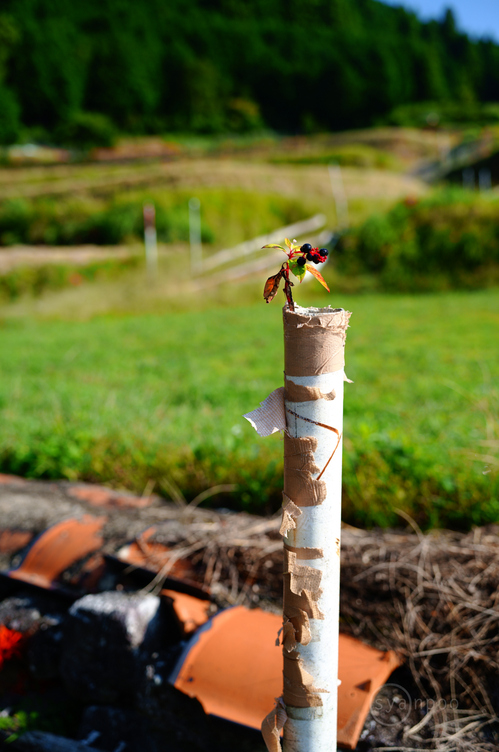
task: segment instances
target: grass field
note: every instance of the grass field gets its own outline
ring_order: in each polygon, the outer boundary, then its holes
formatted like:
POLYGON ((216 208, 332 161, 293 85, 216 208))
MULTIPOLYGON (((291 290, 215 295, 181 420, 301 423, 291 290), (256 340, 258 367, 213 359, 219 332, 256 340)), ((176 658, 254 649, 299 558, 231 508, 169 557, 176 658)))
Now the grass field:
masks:
MULTIPOLYGON (((233 142, 180 143, 173 161, 146 160, 121 164, 91 164, 1 168, 0 199, 4 199, 4 242, 63 242, 65 234, 76 243, 79 226, 92 221, 103 232, 119 234, 123 217, 152 199, 168 218, 169 242, 160 246, 160 277, 151 285, 141 265, 114 275, 95 275, 91 284, 80 273, 75 287, 69 247, 67 272, 56 275, 15 268, 3 277, 5 303, 0 310, 0 471, 36 477, 86 479, 141 492, 145 489, 188 499, 219 484, 236 485, 236 491, 213 496, 209 503, 264 512, 278 509, 282 482, 282 446, 279 436, 261 440, 241 415, 256 407, 282 380, 281 300, 265 307, 261 297, 264 278, 235 284, 203 287, 189 280, 187 201, 197 194, 207 235, 205 254, 321 211, 333 230, 336 220, 327 164, 333 159, 342 164, 342 177, 349 203, 350 222, 357 223, 407 197, 417 198, 429 190, 421 181, 402 172, 446 149, 457 136, 399 129, 376 129, 349 134, 233 142)), ((399 508, 425 526, 463 527, 499 519, 499 394, 497 389, 499 301, 496 291, 409 296, 353 294, 375 288, 359 274, 340 278, 333 262, 325 273, 333 289, 345 291, 322 298, 313 283, 297 292, 298 302, 342 306, 354 312, 348 339, 347 374, 356 382, 348 386, 345 403, 344 520, 359 525, 397 525, 399 508)), ((129 240, 141 251, 138 224, 129 240)))
MULTIPOLYGON (((188 499, 219 483, 237 484, 237 492, 213 498, 215 504, 264 511, 276 509, 280 502, 282 444, 278 435, 261 440, 241 415, 259 404, 282 380, 283 363, 280 300, 269 306, 259 303, 230 308, 204 304, 206 309, 138 315, 107 315, 79 321, 48 320, 5 316, 1 319, 0 384, 0 470, 35 477, 88 479, 140 491, 152 485, 166 496, 181 492, 188 499)), ((353 312, 347 343, 347 374, 355 383, 347 387, 345 403, 344 520, 357 524, 397 524, 396 507, 412 515, 422 525, 463 527, 499 518, 498 446, 499 432, 497 375, 499 356, 496 341, 499 322, 499 298, 496 291, 415 296, 317 296, 311 285, 296 296, 301 303, 341 305, 353 312)))

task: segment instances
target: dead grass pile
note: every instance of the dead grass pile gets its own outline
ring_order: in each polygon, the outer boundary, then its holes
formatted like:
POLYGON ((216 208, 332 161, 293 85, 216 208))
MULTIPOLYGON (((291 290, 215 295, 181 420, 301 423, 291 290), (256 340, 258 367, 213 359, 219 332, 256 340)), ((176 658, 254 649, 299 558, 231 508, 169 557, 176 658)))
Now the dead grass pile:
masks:
MULTIPOLYGON (((168 557, 149 587, 159 590, 163 579, 174 570, 179 560, 188 559, 192 566, 193 578, 200 584, 209 588, 213 598, 221 608, 237 605, 258 606, 278 612, 282 611, 282 539, 279 533, 280 517, 263 518, 243 513, 224 513, 179 504, 176 512, 168 512, 168 526, 159 528, 149 541, 166 544, 169 550, 168 557)), ((159 569, 155 562, 151 561, 146 564, 152 569, 159 569)))
POLYGON ((345 530, 343 535, 341 611, 343 628, 379 647, 395 649, 403 658, 419 691, 425 713, 420 723, 406 732, 408 746, 423 747, 446 752, 461 750, 497 750, 497 713, 499 704, 498 661, 499 626, 499 529, 490 527, 475 530, 468 534, 438 531, 427 534, 398 532, 345 530))
MULTIPOLYGON (((341 629, 383 649, 395 649, 410 669, 419 697, 421 720, 411 728, 405 729, 403 750, 428 749, 449 752, 497 750, 499 735, 499 656, 499 527, 479 528, 468 534, 440 531, 424 534, 414 527, 412 532, 390 531, 366 531, 345 527, 342 541, 341 629)), ((281 605, 282 544, 278 532, 279 520, 188 509, 179 512, 175 550, 189 557, 201 580, 209 584, 220 605, 257 605, 279 609, 281 605)))

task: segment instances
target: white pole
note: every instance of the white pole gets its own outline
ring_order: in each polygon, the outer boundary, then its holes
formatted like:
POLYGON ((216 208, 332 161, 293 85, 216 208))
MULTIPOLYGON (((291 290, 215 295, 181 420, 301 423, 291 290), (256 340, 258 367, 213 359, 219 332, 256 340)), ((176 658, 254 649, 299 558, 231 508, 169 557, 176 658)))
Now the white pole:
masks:
POLYGON ((296 305, 293 313, 286 306, 284 310, 285 362, 285 411, 286 415, 283 523, 285 557, 283 650, 284 662, 284 687, 283 698, 287 713, 283 741, 284 752, 331 752, 336 749, 337 723, 341 501, 341 477, 343 416, 344 344, 350 314, 342 309, 303 309, 296 305))
POLYGON ((190 248, 191 270, 192 275, 201 273, 203 264, 202 253, 201 227, 200 212, 200 200, 194 197, 189 200, 189 228, 190 248))
POLYGON ((330 164, 328 168, 336 213, 337 224, 340 229, 347 227, 349 222, 348 205, 348 201, 344 187, 341 168, 339 164, 330 164))
POLYGON ((146 265, 148 277, 152 280, 156 279, 158 270, 158 260, 157 237, 155 221, 155 208, 153 204, 146 204, 143 206, 144 228, 144 236, 146 260, 146 265))
POLYGON ((484 167, 479 170, 478 176, 479 180, 479 187, 481 191, 490 190, 492 185, 491 178, 491 169, 484 167))
POLYGON ((281 532, 284 540, 283 607, 283 695, 263 722, 262 731, 269 752, 280 750, 279 731, 283 728, 283 752, 335 752, 337 744, 337 699, 338 677, 340 542, 341 519, 341 459, 343 423, 344 350, 350 313, 342 309, 294 307, 292 312, 287 305, 283 308, 285 356, 285 386, 277 389, 255 410, 245 416, 262 437, 284 430, 284 484, 281 532))
POLYGON ((467 168, 462 171, 463 187, 468 189, 473 190, 475 186, 475 182, 474 169, 472 168, 467 168))

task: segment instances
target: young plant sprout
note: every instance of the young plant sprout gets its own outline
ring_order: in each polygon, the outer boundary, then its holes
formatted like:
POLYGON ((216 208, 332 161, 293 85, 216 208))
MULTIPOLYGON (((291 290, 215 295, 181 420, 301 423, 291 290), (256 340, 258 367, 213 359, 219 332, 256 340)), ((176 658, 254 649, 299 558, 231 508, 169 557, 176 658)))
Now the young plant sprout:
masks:
POLYGON ((285 246, 277 244, 269 244, 262 247, 281 249, 288 256, 288 260, 283 263, 278 273, 268 278, 265 285, 263 294, 266 302, 270 303, 277 293, 282 279, 284 279, 284 291, 289 309, 295 311, 291 288, 294 284, 290 279, 290 272, 296 276, 301 284, 308 270, 328 291, 330 291, 322 276, 308 261, 318 264, 326 261, 329 251, 325 248, 314 248, 309 242, 300 246, 286 238, 285 246))

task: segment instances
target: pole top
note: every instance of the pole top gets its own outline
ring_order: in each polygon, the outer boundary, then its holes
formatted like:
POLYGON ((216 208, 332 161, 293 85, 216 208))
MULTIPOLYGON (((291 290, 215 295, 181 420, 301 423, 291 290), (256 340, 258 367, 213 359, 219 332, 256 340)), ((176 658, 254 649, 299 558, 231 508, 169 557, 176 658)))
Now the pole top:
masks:
POLYGON ((283 309, 284 315, 288 314, 293 315, 312 317, 330 314, 336 314, 346 311, 342 308, 333 308, 329 306, 321 308, 313 307, 303 307, 295 303, 294 311, 291 311, 287 303, 283 309))
POLYGON ((324 308, 304 308, 295 305, 295 310, 291 311, 287 305, 283 309, 284 328, 285 372, 287 376, 310 376, 337 371, 344 367, 344 348, 350 313, 342 308, 333 309, 329 306, 324 308))

